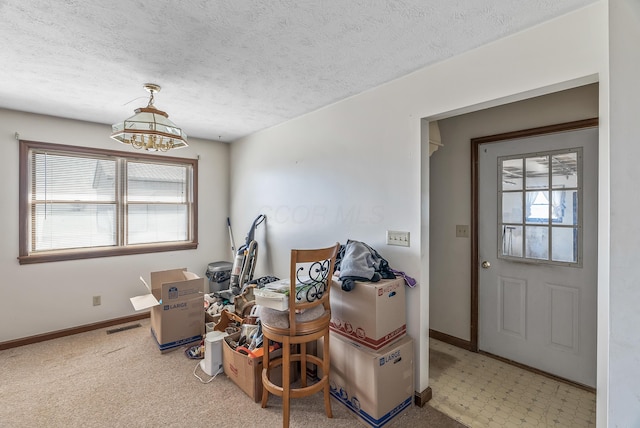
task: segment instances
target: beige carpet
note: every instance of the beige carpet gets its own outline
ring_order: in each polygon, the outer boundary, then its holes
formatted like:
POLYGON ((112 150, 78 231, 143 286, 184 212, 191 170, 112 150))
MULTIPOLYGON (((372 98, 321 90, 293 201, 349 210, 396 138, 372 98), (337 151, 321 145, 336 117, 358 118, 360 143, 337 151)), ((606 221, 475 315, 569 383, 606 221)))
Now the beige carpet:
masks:
MULTIPOLYGON (((149 320, 142 320, 139 327, 112 334, 105 333, 109 328, 11 349, 0 351, 1 380, 0 385, 0 427, 223 427, 281 427, 281 401, 272 395, 269 399, 269 407, 264 409, 247 396, 223 373, 207 384, 202 383, 192 374, 199 361, 187 358, 181 349, 161 355, 149 332, 149 320)), ((333 419, 325 418, 321 394, 303 399, 292 400, 291 427, 319 428, 326 427, 352 427, 362 425, 343 405, 332 399, 333 419)), ((427 405, 422 408, 414 406, 392 420, 386 427, 465 427, 427 405)), ((198 373, 205 381, 208 376, 198 369, 198 373)))

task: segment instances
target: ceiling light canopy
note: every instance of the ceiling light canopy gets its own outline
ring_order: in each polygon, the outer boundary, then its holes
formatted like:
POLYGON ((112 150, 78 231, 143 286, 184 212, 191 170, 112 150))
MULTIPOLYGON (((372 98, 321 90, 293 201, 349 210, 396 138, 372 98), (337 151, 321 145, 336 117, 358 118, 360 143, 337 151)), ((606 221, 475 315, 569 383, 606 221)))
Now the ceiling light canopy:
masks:
POLYGON ((154 94, 160 91, 161 87, 157 84, 147 83, 143 86, 150 94, 148 106, 135 109, 136 114, 121 122, 113 125, 111 137, 112 138, 124 144, 130 145, 137 149, 143 149, 149 151, 160 151, 165 152, 172 149, 187 147, 187 137, 183 130, 168 119, 168 114, 155 108, 153 104, 154 98, 154 94))

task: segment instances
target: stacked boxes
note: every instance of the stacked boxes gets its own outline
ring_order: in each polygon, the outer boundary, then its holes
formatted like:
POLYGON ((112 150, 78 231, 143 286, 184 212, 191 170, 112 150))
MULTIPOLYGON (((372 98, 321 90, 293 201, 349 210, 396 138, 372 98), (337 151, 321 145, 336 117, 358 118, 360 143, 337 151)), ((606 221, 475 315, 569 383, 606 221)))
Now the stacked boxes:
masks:
POLYGON ((330 329, 345 338, 369 348, 376 350, 380 349, 403 337, 406 333, 406 304, 404 280, 400 278, 394 279, 383 279, 378 282, 357 282, 353 290, 346 292, 342 290, 340 282, 333 282, 330 298, 332 315, 330 329))
MULTIPOLYGON (((401 278, 376 282, 357 282, 355 288, 348 292, 342 291, 340 283, 334 283, 331 292, 331 307, 332 313, 330 343, 331 370, 330 375, 331 395, 367 425, 377 428, 386 424, 408 407, 412 406, 414 394, 413 340, 406 335, 406 305, 404 280, 401 278)), ((321 339, 318 343, 320 353, 324 344, 321 339)))

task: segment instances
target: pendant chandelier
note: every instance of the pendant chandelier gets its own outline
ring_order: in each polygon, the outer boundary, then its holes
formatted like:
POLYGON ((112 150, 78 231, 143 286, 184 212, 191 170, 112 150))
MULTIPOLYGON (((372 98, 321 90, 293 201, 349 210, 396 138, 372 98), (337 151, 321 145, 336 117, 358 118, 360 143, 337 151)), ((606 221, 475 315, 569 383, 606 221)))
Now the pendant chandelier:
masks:
POLYGON ((136 109, 135 114, 122 122, 113 125, 111 137, 120 142, 131 146, 137 149, 143 149, 149 151, 157 151, 166 152, 171 149, 187 147, 187 137, 183 130, 168 119, 168 114, 155 108, 153 104, 154 100, 154 94, 160 91, 161 87, 156 84, 148 83, 143 86, 150 94, 150 98, 147 106, 136 109))

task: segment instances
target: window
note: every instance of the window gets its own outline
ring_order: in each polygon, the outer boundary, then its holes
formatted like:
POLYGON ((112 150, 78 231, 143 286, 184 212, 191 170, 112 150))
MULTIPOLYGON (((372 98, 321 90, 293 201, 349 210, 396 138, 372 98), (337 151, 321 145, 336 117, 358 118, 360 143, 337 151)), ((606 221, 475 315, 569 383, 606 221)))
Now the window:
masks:
POLYGON ((580 212, 582 169, 582 153, 581 148, 524 155, 503 157, 498 159, 498 173, 501 178, 498 199, 499 222, 498 227, 498 257, 513 260, 555 264, 581 265, 581 217, 580 212))
POLYGON ((22 264, 197 248, 197 160, 144 154, 134 155, 122 152, 26 141, 20 141, 20 249, 19 262, 22 264))

